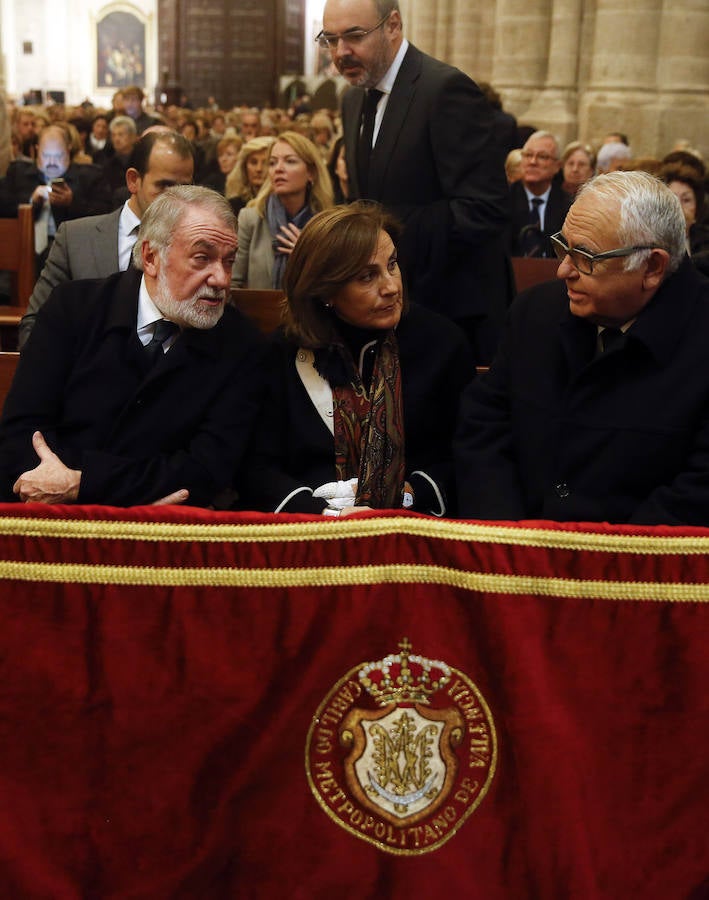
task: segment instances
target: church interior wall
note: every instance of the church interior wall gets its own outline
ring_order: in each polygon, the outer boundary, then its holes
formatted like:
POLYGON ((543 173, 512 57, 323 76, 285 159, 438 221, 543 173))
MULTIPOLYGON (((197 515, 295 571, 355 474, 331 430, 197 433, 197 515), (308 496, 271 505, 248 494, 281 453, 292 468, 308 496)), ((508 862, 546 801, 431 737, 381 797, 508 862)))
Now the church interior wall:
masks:
MULTIPOLYGON (((686 139, 709 159, 709 5, 691 0, 643 0, 642 4, 629 4, 623 0, 499 0, 486 4, 470 4, 468 0, 400 0, 406 35, 423 50, 458 66, 476 79, 491 82, 520 122, 556 131, 563 142, 575 138, 594 142, 611 129, 629 133, 636 154, 664 154, 677 139, 686 139)), ((157 82, 157 0, 134 0, 109 4, 99 0, 0 0, 0 24, 4 65, 4 87, 10 95, 20 97, 26 89, 65 90, 68 103, 77 103, 87 97, 99 105, 107 105, 113 90, 96 88, 96 18, 109 7, 135 10, 148 22, 146 48, 146 88, 150 95, 157 82)), ((324 0, 305 0, 306 69, 313 58, 313 35, 324 0)))

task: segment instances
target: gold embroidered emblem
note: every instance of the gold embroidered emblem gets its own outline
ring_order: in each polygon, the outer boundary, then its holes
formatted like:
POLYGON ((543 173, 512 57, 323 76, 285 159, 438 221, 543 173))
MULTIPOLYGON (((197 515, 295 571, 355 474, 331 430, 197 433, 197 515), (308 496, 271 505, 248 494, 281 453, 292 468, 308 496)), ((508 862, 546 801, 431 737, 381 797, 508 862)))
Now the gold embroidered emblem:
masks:
POLYGON ((315 798, 328 815, 349 832, 393 855, 416 855, 432 851, 451 838, 482 801, 496 772, 497 740, 491 713, 478 688, 462 673, 439 661, 412 654, 409 639, 403 638, 399 651, 377 662, 362 664, 351 669, 323 700, 312 721, 306 743, 306 772, 315 798))

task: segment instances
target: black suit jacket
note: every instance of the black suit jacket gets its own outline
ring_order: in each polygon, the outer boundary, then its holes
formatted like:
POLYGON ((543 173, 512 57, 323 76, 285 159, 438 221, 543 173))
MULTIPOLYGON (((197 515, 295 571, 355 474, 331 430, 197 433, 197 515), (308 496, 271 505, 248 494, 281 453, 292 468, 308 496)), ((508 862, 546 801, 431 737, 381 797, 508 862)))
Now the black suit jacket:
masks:
MULTIPOLYGON (((52 206, 52 213, 57 227, 63 222, 72 219, 109 212, 111 208, 111 199, 109 190, 102 177, 102 169, 92 164, 79 164, 71 163, 63 176, 73 193, 73 200, 69 207, 52 206)), ((28 203, 36 187, 45 183, 44 176, 34 163, 23 160, 14 160, 9 166, 5 178, 0 181, 0 215, 4 217, 17 217, 17 206, 21 203, 28 203)))
POLYGON ((143 350, 135 332, 141 273, 132 269, 105 279, 69 282, 58 286, 38 315, 32 337, 22 355, 0 422, 0 492, 5 500, 15 499, 11 487, 19 474, 39 464, 31 445, 31 434, 39 429, 65 465, 82 471, 79 502, 123 506, 149 503, 182 487, 190 490, 190 505, 208 505, 221 489, 230 486, 241 459, 262 394, 264 341, 251 324, 234 309, 228 306, 221 321, 211 330, 185 330, 167 354, 146 375, 143 350))
POLYGON ((686 259, 679 271, 667 279, 628 331, 623 345, 597 357, 597 326, 571 314, 564 282, 549 282, 522 293, 512 306, 509 326, 491 371, 472 385, 465 394, 456 448, 460 507, 464 517, 490 519, 539 519, 709 526, 709 284, 686 259))
MULTIPOLYGON (((426 55, 410 44, 392 89, 370 162, 368 199, 380 201, 405 224, 399 251, 413 299, 456 319, 484 316, 497 327, 502 323, 511 288, 502 234, 509 220, 504 163, 492 130, 492 110, 478 87, 462 72, 426 55)), ((343 119, 346 156, 352 197, 360 197, 356 166, 358 137, 365 91, 354 87, 343 96, 343 119)))
MULTIPOLYGON (((553 180, 545 211, 544 224, 542 232, 544 238, 543 245, 543 257, 553 258, 554 254, 549 237, 561 230, 572 201, 556 181, 553 180)), ((510 245, 510 252, 512 256, 524 256, 523 248, 520 242, 520 233, 529 223, 529 204, 525 190, 521 182, 515 182, 510 186, 511 212, 512 217, 509 235, 510 245)))

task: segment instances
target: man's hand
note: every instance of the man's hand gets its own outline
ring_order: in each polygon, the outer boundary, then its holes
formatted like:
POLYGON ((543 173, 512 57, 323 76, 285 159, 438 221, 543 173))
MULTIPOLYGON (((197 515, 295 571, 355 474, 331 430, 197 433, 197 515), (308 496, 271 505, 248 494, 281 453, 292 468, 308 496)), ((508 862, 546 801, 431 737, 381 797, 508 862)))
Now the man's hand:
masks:
POLYGON ((150 503, 150 505, 154 505, 158 506, 163 505, 173 505, 185 503, 189 497, 189 491, 186 489, 181 489, 150 503))
POLYGON ((33 448, 41 461, 37 467, 22 474, 14 484, 13 491, 23 502, 58 503, 68 503, 75 502, 78 496, 82 471, 69 469, 48 446, 40 431, 36 431, 32 437, 33 448))
POLYGON ((73 201, 73 192, 70 186, 66 183, 59 185, 52 185, 48 195, 50 206, 69 207, 73 201))
POLYGON ((42 207, 47 200, 49 195, 48 185, 38 185, 34 190, 30 198, 31 204, 36 207, 42 207))

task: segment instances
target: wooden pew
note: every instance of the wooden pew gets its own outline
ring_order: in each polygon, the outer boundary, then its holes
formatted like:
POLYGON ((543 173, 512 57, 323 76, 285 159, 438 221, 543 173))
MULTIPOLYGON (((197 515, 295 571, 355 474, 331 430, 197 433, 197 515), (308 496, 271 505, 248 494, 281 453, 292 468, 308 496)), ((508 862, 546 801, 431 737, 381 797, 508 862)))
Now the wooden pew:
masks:
POLYGON ((517 294, 537 284, 556 279, 556 274, 560 263, 559 259, 528 257, 512 257, 511 260, 517 294))
POLYGON ((285 296, 284 292, 280 290, 238 288, 231 291, 231 300, 234 306, 254 322, 261 332, 267 335, 273 332, 280 325, 282 302, 285 296))
POLYGON ((13 379, 19 358, 19 353, 15 352, 0 352, 0 413, 1 413, 8 392, 13 379))
POLYGON ((20 321, 26 310, 35 282, 34 224, 31 204, 19 204, 17 218, 0 218, 0 270, 12 272, 12 292, 9 304, 0 305, 0 349, 13 350, 17 348, 17 329, 20 321))

